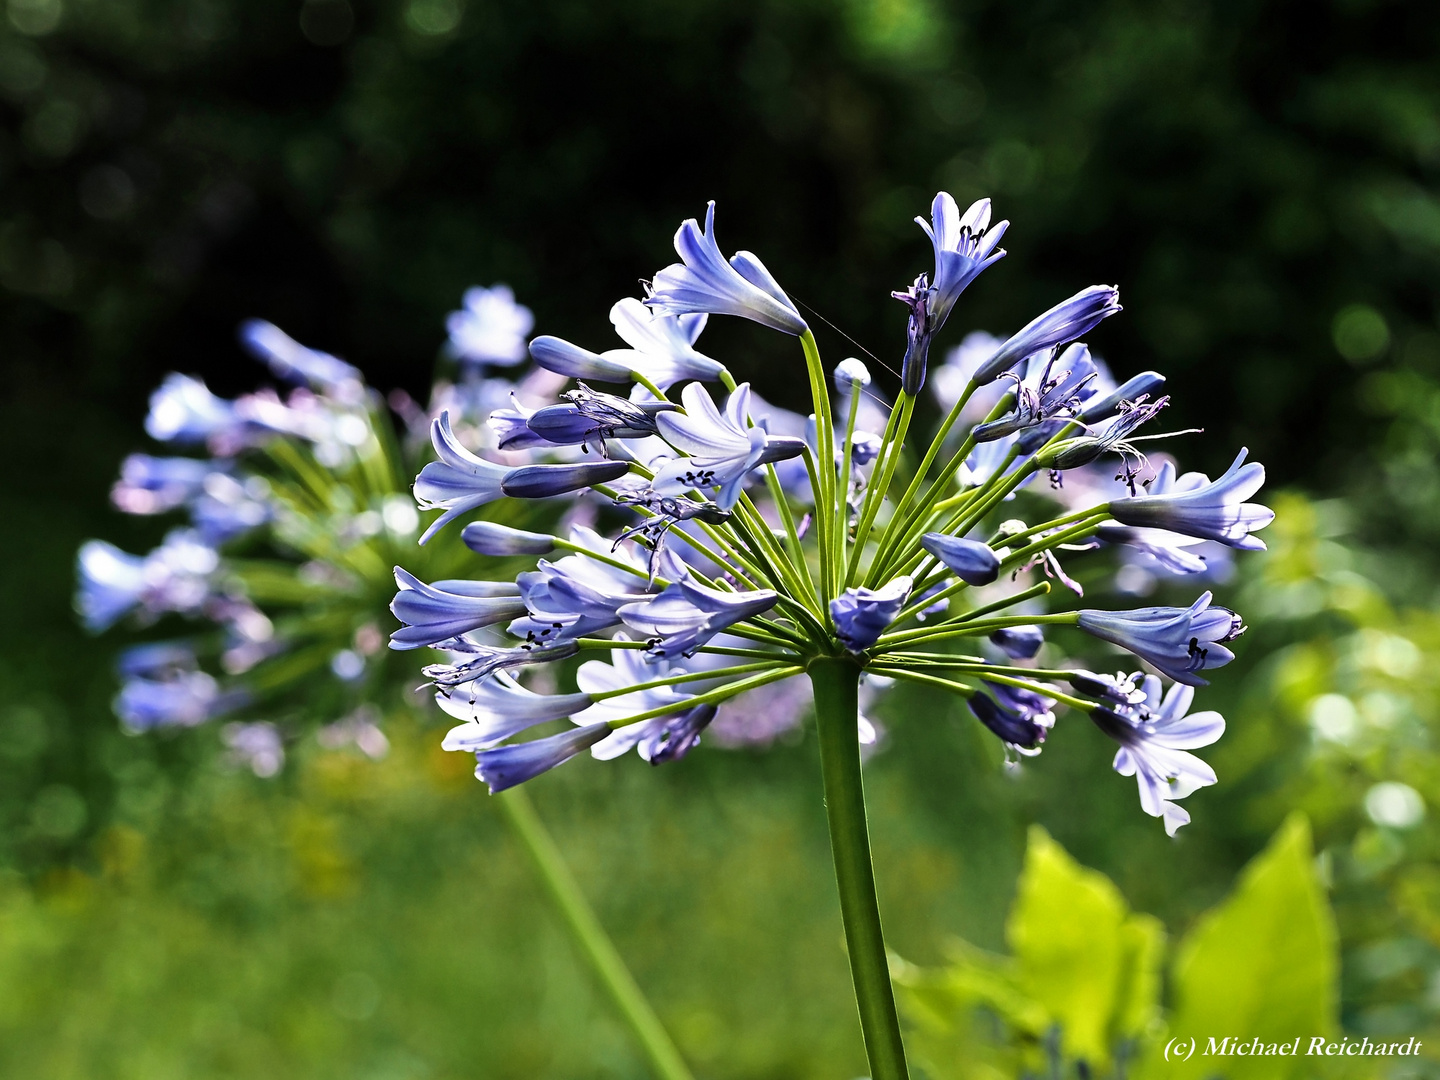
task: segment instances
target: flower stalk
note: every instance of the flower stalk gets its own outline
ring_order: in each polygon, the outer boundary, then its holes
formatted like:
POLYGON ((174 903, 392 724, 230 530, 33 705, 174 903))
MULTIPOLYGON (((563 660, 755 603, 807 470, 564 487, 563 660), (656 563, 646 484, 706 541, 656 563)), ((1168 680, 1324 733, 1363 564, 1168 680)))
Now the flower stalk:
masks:
POLYGON ((909 1076, 885 951, 869 842, 857 730, 859 666, 844 657, 823 657, 812 660, 807 670, 813 688, 827 818, 853 983, 872 1080, 905 1080, 909 1076))
POLYGON ((626 1022, 659 1080, 694 1080, 681 1055, 589 905, 561 853, 541 821, 529 797, 520 786, 495 796, 504 818, 528 856, 579 953, 626 1022))

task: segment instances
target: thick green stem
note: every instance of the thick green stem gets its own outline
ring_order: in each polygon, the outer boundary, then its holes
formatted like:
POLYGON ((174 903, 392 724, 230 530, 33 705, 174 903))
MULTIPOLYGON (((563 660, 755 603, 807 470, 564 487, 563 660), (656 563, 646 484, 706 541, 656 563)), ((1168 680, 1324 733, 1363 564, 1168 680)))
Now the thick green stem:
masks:
POLYGON ((888 967, 879 913, 868 836, 861 773, 857 723, 859 667, 848 659, 825 657, 812 661, 808 669, 813 688, 823 774, 824 795, 850 964, 872 1080, 907 1080, 908 1072, 888 967))
POLYGON ((641 1044, 656 1075, 664 1080, 694 1080, 675 1046, 587 902, 579 886, 522 788, 516 787, 495 796, 505 818, 530 857, 575 944, 641 1044))

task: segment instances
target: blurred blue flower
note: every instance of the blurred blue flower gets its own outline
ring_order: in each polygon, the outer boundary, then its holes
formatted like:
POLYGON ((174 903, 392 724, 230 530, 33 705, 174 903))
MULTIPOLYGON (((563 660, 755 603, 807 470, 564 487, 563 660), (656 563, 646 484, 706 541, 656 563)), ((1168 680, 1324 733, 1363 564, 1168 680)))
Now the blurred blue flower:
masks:
POLYGON ((240 325, 239 336, 243 346, 267 364, 276 376, 289 382, 303 385, 352 400, 358 399, 363 377, 358 369, 330 354, 301 345, 273 324, 263 320, 250 319, 240 325))
POLYGON ((529 308, 516 303, 513 291, 507 285, 497 284, 490 288, 472 287, 464 293, 461 309, 452 312, 447 316, 446 323, 451 348, 462 363, 483 366, 492 365, 511 366, 525 360, 527 353, 526 339, 533 328, 534 318, 529 308))
POLYGON ((145 430, 156 441, 189 444, 200 443, 237 424, 233 404, 215 396, 200 379, 171 372, 151 395, 145 430))

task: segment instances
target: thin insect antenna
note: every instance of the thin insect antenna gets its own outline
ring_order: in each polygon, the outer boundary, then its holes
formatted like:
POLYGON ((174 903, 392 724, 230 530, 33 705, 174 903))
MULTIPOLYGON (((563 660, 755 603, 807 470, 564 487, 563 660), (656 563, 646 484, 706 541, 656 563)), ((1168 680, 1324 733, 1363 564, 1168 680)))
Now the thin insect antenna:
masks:
POLYGON ((801 305, 871 359, 897 378, 902 377, 899 372, 854 338, 812 306, 790 291, 789 295, 801 305))

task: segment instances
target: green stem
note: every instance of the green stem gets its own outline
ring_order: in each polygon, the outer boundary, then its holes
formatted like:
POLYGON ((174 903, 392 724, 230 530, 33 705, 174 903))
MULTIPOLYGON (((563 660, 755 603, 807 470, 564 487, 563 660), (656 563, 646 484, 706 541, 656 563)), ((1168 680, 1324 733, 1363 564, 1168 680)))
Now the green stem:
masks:
POLYGON ((868 836, 861 773, 857 724, 859 667, 846 658, 824 657, 813 660, 807 669, 813 685, 822 766, 824 793, 838 888, 853 981, 872 1080, 905 1080, 909 1077, 889 972, 879 913, 868 836))
POLYGON ((516 787, 495 796, 507 823, 530 857, 575 943, 640 1043, 657 1077, 667 1080, 694 1080, 670 1037, 587 902, 579 886, 522 788, 516 787))

